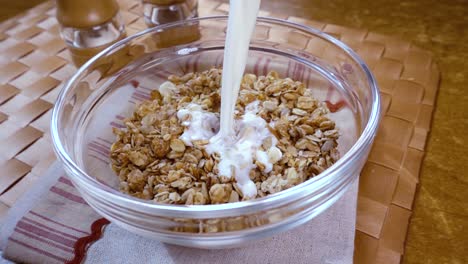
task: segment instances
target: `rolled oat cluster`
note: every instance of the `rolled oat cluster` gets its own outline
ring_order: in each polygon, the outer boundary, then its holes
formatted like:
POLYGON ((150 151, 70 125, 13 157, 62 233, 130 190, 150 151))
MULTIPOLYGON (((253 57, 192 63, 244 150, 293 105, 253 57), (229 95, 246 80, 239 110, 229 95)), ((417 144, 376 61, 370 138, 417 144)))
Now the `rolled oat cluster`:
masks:
MULTIPOLYGON (((209 140, 194 140, 188 145, 180 138, 184 131, 183 120, 178 119, 177 112, 190 104, 200 105, 203 110, 219 116, 220 100, 219 90, 221 81, 221 69, 213 69, 199 73, 190 73, 183 76, 172 76, 156 90, 152 92, 151 99, 138 106, 132 116, 126 119, 124 129, 113 129, 117 139, 111 148, 112 169, 119 175, 121 191, 139 198, 153 200, 160 203, 181 204, 215 204, 233 202, 255 198, 243 195, 234 177, 219 175, 218 165, 220 157, 217 153, 209 154, 205 149, 209 140)), ((263 162, 255 160, 255 166, 250 172, 250 177, 257 187, 257 197, 261 197, 281 191, 301 183, 317 175, 330 166, 340 157, 337 148, 338 132, 335 128, 335 123, 327 117, 329 111, 324 103, 315 99, 312 94, 301 82, 294 81, 289 78, 281 79, 276 72, 271 72, 266 76, 256 76, 250 73, 244 76, 236 108, 236 118, 240 118, 244 113, 248 104, 258 101, 258 115, 265 120, 271 133, 277 140, 277 147, 281 153, 277 152, 268 153, 268 160, 274 165, 267 174, 263 162)), ((264 152, 271 147, 272 138, 266 138, 261 147, 264 152)), ((190 115, 183 118, 190 119, 190 115)))

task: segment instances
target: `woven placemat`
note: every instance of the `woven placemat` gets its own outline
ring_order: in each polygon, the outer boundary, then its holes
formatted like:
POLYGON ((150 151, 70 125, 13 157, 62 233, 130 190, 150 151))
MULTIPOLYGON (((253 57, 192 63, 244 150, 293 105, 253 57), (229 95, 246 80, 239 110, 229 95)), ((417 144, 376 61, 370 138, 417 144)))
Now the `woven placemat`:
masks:
MULTIPOLYGON (((278 14, 273 14, 261 11, 259 15, 278 17, 317 28, 343 41, 359 53, 372 70, 378 81, 383 102, 382 123, 372 151, 361 175, 359 188, 355 259, 355 263, 399 263, 403 254, 405 240, 427 137, 430 127, 435 99, 439 84, 439 72, 429 53, 401 40, 360 29, 354 29, 278 14)), ((70 61, 70 56, 59 36, 59 27, 55 18, 54 4, 50 1, 40 5, 19 16, 0 24, 0 114, 0 219, 20 196, 40 182, 40 176, 55 159, 52 149, 49 132, 49 121, 53 104, 64 81, 77 70, 70 61)), ((141 13, 141 7, 138 0, 119 0, 122 15, 129 35, 146 28, 141 13)), ((228 5, 209 0, 199 0, 199 16, 227 13, 228 5)), ((289 34, 284 41, 302 41, 289 34)), ((307 48, 315 48, 313 41, 304 43, 307 48)))

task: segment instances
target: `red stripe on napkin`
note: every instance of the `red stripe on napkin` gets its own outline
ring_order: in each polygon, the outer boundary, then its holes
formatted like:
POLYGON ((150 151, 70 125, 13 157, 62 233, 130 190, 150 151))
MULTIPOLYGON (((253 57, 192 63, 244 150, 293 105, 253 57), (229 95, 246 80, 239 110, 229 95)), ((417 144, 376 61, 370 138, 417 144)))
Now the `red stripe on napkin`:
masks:
POLYGON ((68 261, 67 260, 51 253, 40 249, 38 248, 21 241, 11 238, 8 240, 23 246, 36 252, 42 255, 64 262, 68 261))

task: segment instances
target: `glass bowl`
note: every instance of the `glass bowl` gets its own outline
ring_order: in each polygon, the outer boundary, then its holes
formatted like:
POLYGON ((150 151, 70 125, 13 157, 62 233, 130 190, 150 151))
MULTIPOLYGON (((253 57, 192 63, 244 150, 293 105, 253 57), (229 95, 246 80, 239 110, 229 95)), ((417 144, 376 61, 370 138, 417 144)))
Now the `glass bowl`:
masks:
POLYGON ((327 103, 331 111, 330 118, 335 121, 340 132, 339 147, 341 158, 332 166, 317 176, 297 186, 262 198, 234 203, 213 205, 170 205, 134 198, 120 192, 118 178, 109 166, 109 149, 114 137, 110 127, 123 127, 122 119, 132 113, 136 103, 149 98, 150 91, 157 88, 170 74, 181 74, 209 69, 213 66, 222 66, 227 17, 217 16, 184 21, 151 28, 117 42, 84 64, 65 85, 59 96, 53 111, 51 129, 54 148, 68 175, 87 203, 99 213, 114 223, 132 232, 169 243, 192 247, 207 248, 233 247, 296 227, 312 219, 335 202, 358 177, 370 150, 379 123, 380 101, 376 82, 368 68, 360 58, 343 43, 313 28, 274 18, 258 18, 253 38, 251 42, 246 72, 263 75, 272 70, 277 71, 281 77, 288 77, 304 83, 312 89, 315 97, 327 103))

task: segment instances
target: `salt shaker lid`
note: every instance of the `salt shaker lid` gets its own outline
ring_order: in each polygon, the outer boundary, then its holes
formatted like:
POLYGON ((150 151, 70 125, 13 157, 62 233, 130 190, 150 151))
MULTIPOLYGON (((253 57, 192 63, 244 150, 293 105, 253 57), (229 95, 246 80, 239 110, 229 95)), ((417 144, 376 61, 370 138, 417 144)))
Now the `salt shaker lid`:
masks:
POLYGON ((119 6, 115 0, 82 0, 78 1, 74 0, 57 0, 57 12, 56 16, 59 23, 63 26, 77 28, 87 28, 103 24, 111 20, 119 11, 119 6))

